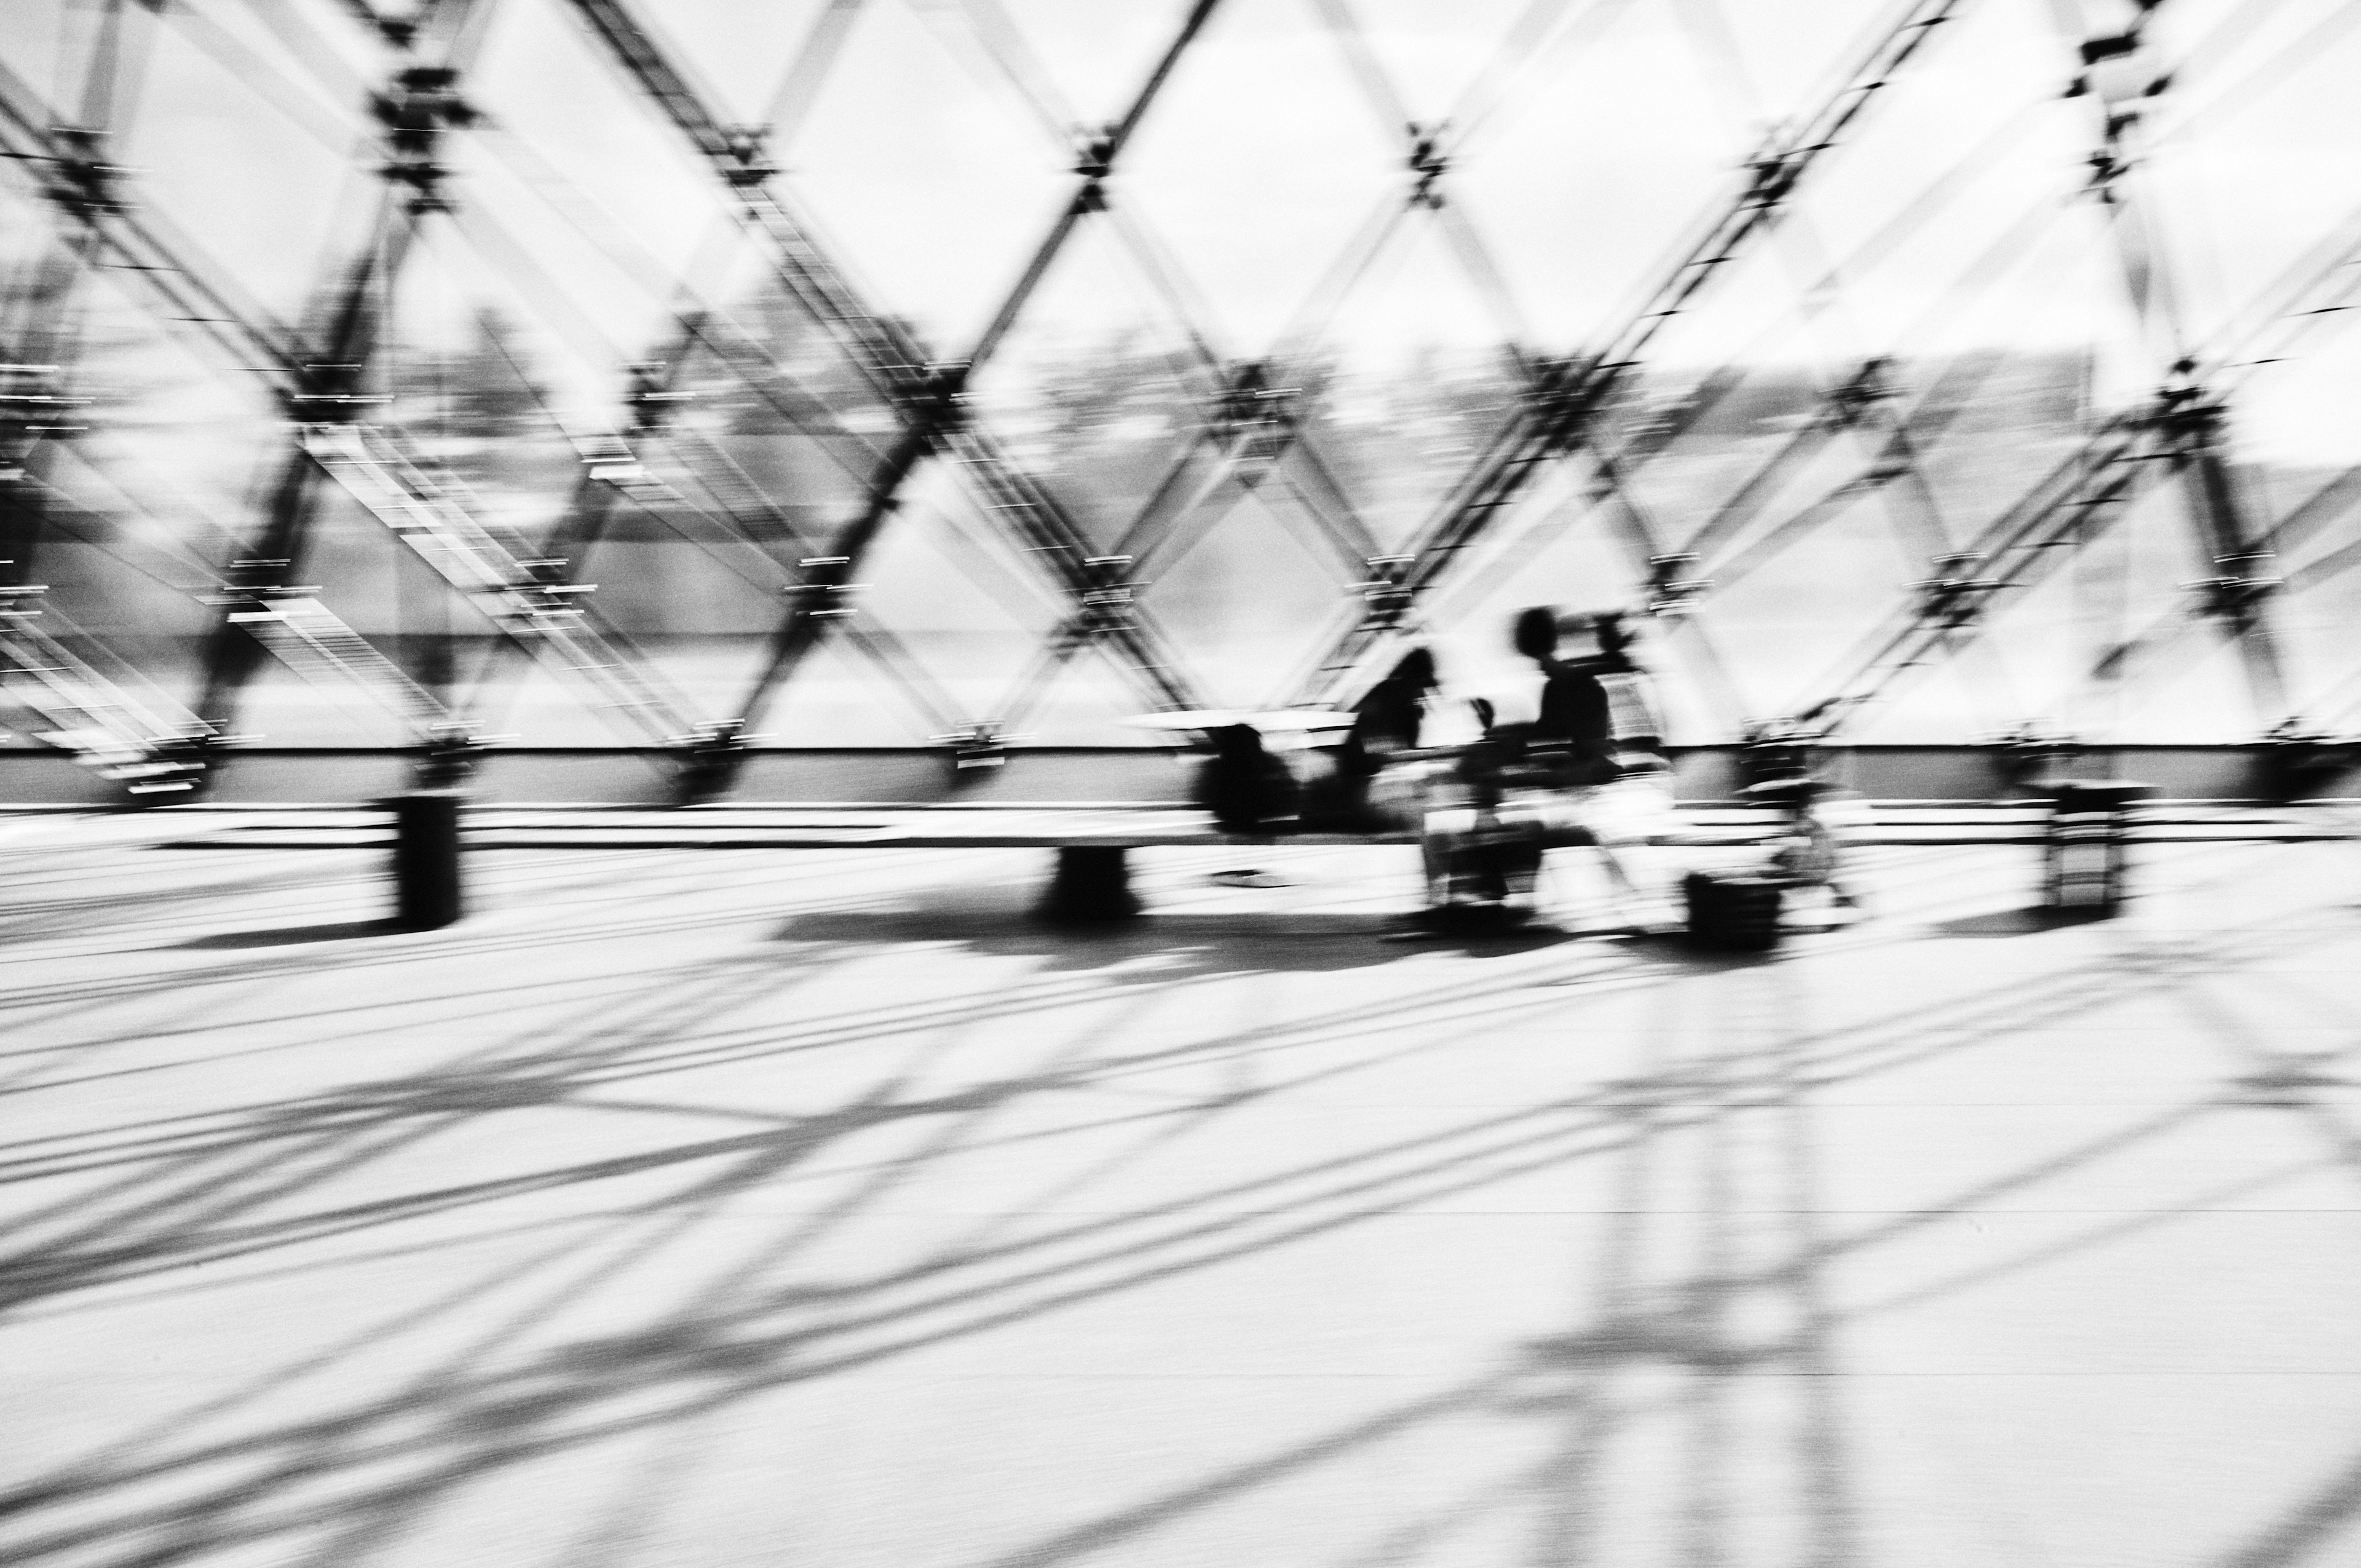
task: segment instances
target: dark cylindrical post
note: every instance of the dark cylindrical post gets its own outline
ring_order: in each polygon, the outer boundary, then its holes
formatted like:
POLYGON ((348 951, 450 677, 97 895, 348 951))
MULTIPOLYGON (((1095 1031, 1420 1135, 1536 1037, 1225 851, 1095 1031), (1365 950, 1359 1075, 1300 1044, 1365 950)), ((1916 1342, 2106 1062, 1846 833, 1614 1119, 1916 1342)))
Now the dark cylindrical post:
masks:
POLYGON ((1698 947, 1723 951, 1766 951, 1778 945, 1784 878, 1763 872, 1724 871, 1690 872, 1683 883, 1689 939, 1698 947))
POLYGON ((2126 781, 2060 781, 2048 786, 2053 807, 2043 842, 2043 907, 2054 912, 2103 916, 2114 915, 2127 895, 2128 833, 2133 808, 2155 792, 2152 785, 2126 781))
POLYGON ((1130 888, 1126 850, 1120 846, 1068 846, 1058 849, 1055 872, 1039 909, 1042 918, 1060 924, 1095 924, 1123 921, 1137 914, 1142 905, 1130 888))
POLYGON ((401 929, 421 930, 441 928, 460 919, 463 910, 460 851, 460 822, 465 795, 455 790, 417 790, 388 801, 396 823, 392 866, 396 894, 394 924, 401 929))

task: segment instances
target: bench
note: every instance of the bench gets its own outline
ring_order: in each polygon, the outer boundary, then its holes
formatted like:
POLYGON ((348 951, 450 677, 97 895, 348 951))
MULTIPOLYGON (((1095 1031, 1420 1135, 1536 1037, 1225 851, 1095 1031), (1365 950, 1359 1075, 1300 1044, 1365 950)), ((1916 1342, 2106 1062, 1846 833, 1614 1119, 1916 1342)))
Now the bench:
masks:
MULTIPOLYGON (((1221 832, 1202 812, 1167 806, 1104 802, 974 805, 889 803, 818 806, 745 805, 669 807, 473 805, 445 792, 423 792, 375 807, 172 806, 146 814, 156 847, 178 849, 376 849, 394 850, 400 921, 434 927, 458 917, 460 850, 601 850, 1035 849, 1054 852, 1050 903, 1126 913, 1129 850, 1162 847, 1278 848, 1416 843, 1413 833, 1235 835, 1221 832)), ((1846 836, 1852 846, 2048 846, 2056 816, 2047 800, 1998 803, 1886 801, 1874 803, 1874 828, 1846 836)), ((2343 810, 2180 801, 2155 803, 2115 828, 2125 843, 2329 840, 2353 838, 2354 825, 2343 810)), ((1787 827, 1783 812, 1745 802, 1691 802, 1680 807, 1685 829, 1653 841, 1699 850, 1745 850, 1777 839, 1787 827)))
MULTIPOLYGON (((469 806, 459 792, 420 789, 365 809, 252 813, 247 820, 160 846, 188 849, 390 849, 399 925, 423 930, 457 920, 463 903, 459 861, 465 850, 522 849, 618 850, 1040 849, 1056 856, 1041 910, 1050 919, 1084 924, 1128 917, 1140 907, 1129 886, 1129 850, 1150 848, 1416 845, 1421 836, 1411 831, 1231 833, 1198 810, 1139 806, 927 806, 809 810, 788 807, 677 807, 657 811, 588 808, 541 810, 469 806)), ((1761 842, 1775 825, 1741 824, 1665 836, 1657 842, 1731 849, 1761 842)), ((1573 829, 1547 835, 1545 848, 1589 847, 1589 835, 1573 829)))

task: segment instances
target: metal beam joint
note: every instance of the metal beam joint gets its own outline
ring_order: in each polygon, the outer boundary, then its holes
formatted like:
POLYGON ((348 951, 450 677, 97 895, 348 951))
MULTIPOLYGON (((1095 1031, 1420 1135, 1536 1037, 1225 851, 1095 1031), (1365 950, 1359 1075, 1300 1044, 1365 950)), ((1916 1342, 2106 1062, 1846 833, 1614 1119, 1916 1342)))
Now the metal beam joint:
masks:
POLYGON ((287 419, 301 426, 349 425, 360 420, 368 411, 390 400, 364 393, 361 388, 367 367, 356 362, 313 362, 295 367, 293 384, 281 391, 281 401, 287 419))
POLYGON ((450 170, 439 160, 442 138, 445 131, 475 125, 480 115, 456 91, 459 71, 452 66, 408 66, 397 71, 386 88, 371 95, 369 112, 384 129, 388 160, 378 171, 388 181, 412 189, 407 209, 413 214, 450 210, 443 187, 450 170))
POLYGON ((1136 594, 1146 583, 1126 576, 1135 563, 1129 555, 1087 557, 1082 562, 1074 594, 1076 610, 1059 631, 1058 643, 1068 650, 1109 636, 1136 630, 1136 594))
POLYGON ((1692 576, 1700 559, 1695 553, 1675 553, 1650 556, 1648 563, 1647 597, 1643 608, 1650 616, 1661 619, 1677 619, 1693 613, 1697 603, 1713 586, 1711 579, 1692 576))
POLYGON ((131 170, 107 161, 103 153, 109 137, 103 129, 57 125, 49 130, 55 150, 47 159, 49 178, 42 184, 43 196, 76 220, 89 224, 99 214, 125 211, 127 204, 119 187, 131 170))
POLYGON ((798 563, 804 574, 801 581, 784 590, 800 618, 815 620, 835 620, 848 618, 857 613, 852 598, 864 586, 846 580, 855 564, 850 556, 809 557, 798 563))
POLYGON ((1367 561, 1367 577, 1356 587, 1365 606, 1360 628, 1370 632, 1398 630, 1406 625, 1415 610, 1417 594, 1409 578, 1418 561, 1412 555, 1373 557, 1367 561))
POLYGON ((1412 121, 1407 127, 1410 142, 1405 165, 1417 179, 1410 199, 1413 205, 1439 211, 1445 203, 1446 196, 1440 185, 1452 162, 1442 143, 1444 125, 1424 126, 1412 121))
POLYGON ((1981 565, 1986 558, 1978 552, 1939 556, 1935 563, 1938 576, 1912 585, 1919 597, 1920 614, 1930 622, 1947 630, 1965 628, 1982 619, 1993 595, 2010 585, 2002 578, 1970 575, 1972 568, 1981 565))

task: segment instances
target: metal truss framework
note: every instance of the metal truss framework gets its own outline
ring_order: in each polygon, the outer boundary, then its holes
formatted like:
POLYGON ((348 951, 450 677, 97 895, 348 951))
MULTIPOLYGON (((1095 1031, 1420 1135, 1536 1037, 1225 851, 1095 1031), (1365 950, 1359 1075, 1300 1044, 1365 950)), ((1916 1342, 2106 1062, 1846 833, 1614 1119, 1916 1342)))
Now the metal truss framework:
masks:
MULTIPOLYGON (((823 644, 840 638, 958 760, 990 761, 1079 655, 1104 654, 1142 708, 1215 706, 1155 591, 1235 508, 1257 497, 1333 579, 1339 618, 1273 696, 1327 705, 1354 700, 1391 646, 1435 631, 1438 604, 1498 585, 1551 543, 1592 531, 1619 555, 1633 613, 1656 619, 1726 739, 1832 739, 1938 663, 1986 660, 1995 606, 2059 574, 2169 479, 2207 574, 2088 672, 2113 683, 2225 641, 2238 650, 2258 731, 2312 744, 2344 719, 2334 687, 2297 708, 2279 603, 2361 563, 2361 544, 2324 552, 2290 576, 2274 563, 2345 530, 2361 485, 2350 469, 2271 518, 2233 455, 2229 424, 2243 390, 2345 320, 2361 289, 2361 214, 2329 231, 2221 329, 2192 332, 2167 237, 2154 152, 2267 71, 2171 119, 2202 58, 2169 59, 2158 30, 2169 0, 2054 7, 2058 96, 2091 108, 2082 207, 2112 246, 2152 390, 2090 420, 2071 449, 1979 523, 1944 489, 1942 450, 1995 360, 1961 353, 1913 396, 1892 348, 1828 364, 1816 403, 1684 528, 1645 497, 1648 470, 1693 450, 1751 372, 1743 353, 1668 401, 1652 389, 1661 345, 1711 302, 1718 281, 1777 248, 1806 260, 1808 317, 1946 201, 1942 172, 1839 265, 1828 263, 1803 196, 1875 127, 1880 107, 1975 9, 1964 0, 1909 0, 1883 7, 1809 100, 1769 126, 1664 260, 1583 342, 1542 346, 1463 175, 1504 105, 1611 30, 1634 0, 1531 0, 1446 115, 1420 116, 1352 0, 1304 1, 1398 159, 1390 185, 1272 341, 1245 352, 1224 340, 1158 225, 1125 195, 1134 146, 1224 19, 1219 0, 1189 0, 1111 120, 1077 114, 1000 0, 825 0, 757 125, 734 122, 643 3, 567 0, 559 7, 718 195, 776 298, 831 349, 851 389, 831 391, 694 265, 668 280, 667 331, 609 367, 624 390, 603 422, 559 422, 580 463, 567 500, 538 532, 509 519, 401 416, 395 302, 422 247, 457 245, 532 298, 566 293, 453 173, 455 148, 503 154, 473 75, 504 0, 302 6, 218 0, 60 0, 89 24, 75 102, 50 104, 0 55, 0 150, 49 222, 0 320, 0 685, 39 721, 38 738, 136 792, 166 798, 200 786, 209 755, 237 741, 242 694, 273 660, 327 694, 390 710, 434 768, 453 769, 487 743, 484 701, 503 647, 532 656, 631 742, 671 755, 683 799, 726 791, 746 744, 823 644), (98 277, 270 398, 285 433, 248 521, 191 589, 215 611, 185 703, 43 602, 42 542, 88 511, 58 473, 98 416, 77 389, 78 334, 98 277), (884 305, 801 202, 784 159, 867 10, 903 4, 1051 137, 1069 174, 1063 196, 972 337, 945 348, 884 305), (258 29, 310 71, 313 104, 334 100, 376 190, 366 236, 328 266, 299 325, 281 321, 112 160, 159 29, 181 29, 224 58, 258 29), (1434 240, 1495 327, 1506 407, 1406 535, 1379 522, 1337 453, 1322 383, 1339 314, 1396 252, 1434 240), (1166 400, 1177 430, 1154 478, 1127 507, 1092 509, 996 429, 980 388, 1041 317, 1044 289, 1091 233, 1124 258, 1176 336, 1166 400), (862 583, 930 466, 941 469, 985 539, 1028 569, 1060 609, 1031 659, 985 707, 862 609, 862 583), (1812 689, 1778 710, 1743 697, 1706 606, 1870 499, 1925 572, 1812 689), (585 566, 624 514, 651 518, 780 602, 763 655, 732 697, 698 701, 591 599, 585 566), (357 632, 303 576, 328 495, 372 521, 498 639, 472 689, 357 632), (848 501, 833 519, 755 477, 743 448, 684 415, 688 364, 719 374, 792 431, 833 441, 848 501), (383 68, 363 87, 345 62, 360 55, 383 68), (884 418, 862 434, 849 394, 884 418)), ((1741 91, 1747 65, 1712 0, 1683 8, 1709 75, 1741 91)), ((1955 287, 1985 290, 2024 239, 2012 230, 1955 287)), ((2207 42, 2225 48, 2255 19, 2239 11, 2207 42)))

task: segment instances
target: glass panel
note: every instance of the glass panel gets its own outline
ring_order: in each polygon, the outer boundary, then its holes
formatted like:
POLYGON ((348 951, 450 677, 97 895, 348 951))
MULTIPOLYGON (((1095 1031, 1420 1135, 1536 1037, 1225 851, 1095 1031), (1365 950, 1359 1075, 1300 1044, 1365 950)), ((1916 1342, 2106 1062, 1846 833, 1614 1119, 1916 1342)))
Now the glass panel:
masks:
POLYGON ((993 723, 1048 743, 1159 744, 1125 720, 1158 705, 1345 697, 1414 637, 1437 648, 1455 695, 1512 699, 1530 682, 1502 629, 1527 604, 1649 614, 1676 740, 1724 740, 1763 720, 1817 715, 1860 740, 1968 740, 2034 722, 2118 740, 2218 740, 2361 720, 2359 338, 2361 168, 2361 27, 2333 5, 2157 8, 2129 52, 2087 65, 2055 5, 1962 5, 1895 65, 1892 27, 1928 9, 1875 0, 1280 0, 1216 7, 1157 79, 1191 6, 1071 0, 717 0, 620 10, 680 86, 663 103, 575 4, 506 0, 454 38, 428 29, 408 49, 328 0, 246 7, 126 7, 111 57, 91 6, 22 0, 0 40, 11 157, 0 173, 11 581, 46 585, 51 623, 105 680, 287 745, 399 744, 401 698, 267 658, 245 698, 203 693, 225 585, 313 587, 366 653, 497 732, 538 744, 635 744, 752 713, 758 732, 796 744, 906 745, 993 723), (602 681, 500 648, 502 581, 563 589, 644 656, 649 703, 622 714, 602 681), (379 455, 287 502, 304 447, 291 413, 379 455), (857 608, 767 680, 792 613, 857 608), (1850 71, 1883 59, 1857 114, 1817 147, 1850 71), (459 533, 497 545, 472 583, 450 565, 459 533), (1368 604, 1402 612, 1398 630, 1353 641, 1368 604), (1154 79, 1129 141, 1108 138, 1154 79), (1415 603, 1372 586, 1406 569, 1415 603))

